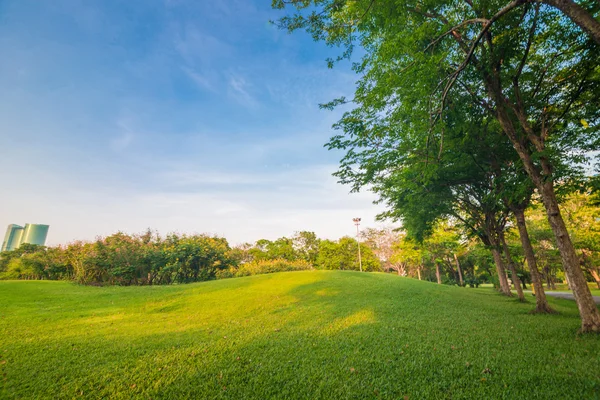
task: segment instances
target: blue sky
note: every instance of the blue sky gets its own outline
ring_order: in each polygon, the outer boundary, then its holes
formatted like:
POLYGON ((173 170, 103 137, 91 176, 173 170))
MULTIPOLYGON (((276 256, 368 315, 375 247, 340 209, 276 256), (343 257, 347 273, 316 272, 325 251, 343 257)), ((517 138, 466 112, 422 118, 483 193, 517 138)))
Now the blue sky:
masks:
POLYGON ((288 35, 267 23, 281 14, 270 8, 270 0, 106 0, 93 2, 84 0, 0 0, 0 154, 3 189, 0 199, 0 226, 16 223, 50 223, 50 245, 122 231, 133 233, 152 228, 162 232, 223 234, 232 244, 293 234, 296 230, 312 230, 323 237, 335 238, 353 232, 352 217, 361 215, 365 226, 375 226, 374 217, 381 209, 372 204, 372 193, 351 194, 331 176, 341 155, 322 148, 333 132, 330 127, 340 114, 318 109, 318 104, 352 92, 356 78, 346 66, 329 71, 324 60, 335 52, 301 34, 288 35))

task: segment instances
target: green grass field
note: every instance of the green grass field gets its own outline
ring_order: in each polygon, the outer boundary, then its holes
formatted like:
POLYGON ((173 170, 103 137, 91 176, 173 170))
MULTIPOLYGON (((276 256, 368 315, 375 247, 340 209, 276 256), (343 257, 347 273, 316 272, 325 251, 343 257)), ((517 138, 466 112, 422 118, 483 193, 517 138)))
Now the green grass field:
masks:
POLYGON ((256 276, 185 285, 160 287, 85 287, 65 282, 31 281, 0 281, 0 398, 132 398, 155 399, 251 398, 458 399, 600 399, 600 336, 576 335, 579 324, 575 303, 567 300, 548 299, 561 314, 557 316, 529 315, 534 303, 520 304, 488 290, 441 286, 391 275, 349 272, 308 271, 256 276))

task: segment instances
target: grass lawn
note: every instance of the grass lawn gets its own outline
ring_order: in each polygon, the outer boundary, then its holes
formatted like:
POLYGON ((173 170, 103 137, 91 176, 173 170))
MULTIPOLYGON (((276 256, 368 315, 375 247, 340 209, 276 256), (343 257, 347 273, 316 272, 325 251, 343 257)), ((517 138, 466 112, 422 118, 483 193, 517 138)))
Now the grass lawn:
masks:
POLYGON ((247 277, 186 285, 159 287, 84 287, 65 282, 32 281, 0 283, 0 398, 128 398, 159 399, 248 398, 461 399, 600 399, 600 336, 576 336, 579 323, 575 302, 549 298, 561 315, 528 315, 534 303, 520 304, 488 290, 451 287, 381 274, 332 271, 307 271, 247 277))

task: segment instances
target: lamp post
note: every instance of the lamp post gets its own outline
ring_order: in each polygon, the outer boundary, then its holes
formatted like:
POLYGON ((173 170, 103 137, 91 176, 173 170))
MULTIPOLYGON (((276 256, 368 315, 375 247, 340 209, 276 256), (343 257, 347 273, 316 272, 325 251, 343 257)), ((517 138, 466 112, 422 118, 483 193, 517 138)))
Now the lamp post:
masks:
POLYGON ((362 272, 362 264, 360 247, 359 228, 361 218, 356 217, 358 218, 353 218, 353 221, 356 226, 357 234, 358 254, 359 264, 360 272, 362 272))

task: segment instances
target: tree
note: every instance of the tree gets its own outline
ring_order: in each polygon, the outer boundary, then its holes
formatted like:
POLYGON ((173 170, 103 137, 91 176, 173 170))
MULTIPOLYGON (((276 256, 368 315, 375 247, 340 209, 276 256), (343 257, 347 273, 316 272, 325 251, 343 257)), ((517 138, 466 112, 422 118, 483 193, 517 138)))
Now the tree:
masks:
MULTIPOLYGON (((495 120, 518 154, 522 167, 540 194, 580 311, 583 331, 600 331, 600 314, 592 298, 558 205, 556 175, 560 166, 571 166, 573 178, 583 170, 578 168, 587 151, 599 148, 597 121, 600 117, 598 68, 600 55, 599 46, 572 26, 572 20, 582 24, 573 13, 574 4, 566 1, 550 3, 553 7, 520 1, 505 4, 499 1, 478 3, 435 0, 398 2, 325 0, 314 1, 274 1, 275 6, 281 8, 288 2, 299 9, 300 13, 280 19, 280 26, 290 30, 305 28, 317 39, 345 47, 340 59, 349 58, 357 42, 365 51, 363 59, 352 66, 361 76, 353 101, 356 108, 345 115, 343 127, 368 130, 369 134, 361 136, 365 145, 376 142, 392 125, 399 125, 405 137, 412 135, 426 140, 436 136, 441 154, 444 149, 445 123, 453 98, 471 97, 470 105, 484 111, 495 120), (558 7, 573 20, 566 19, 554 6, 558 7), (310 9, 316 3, 318 10, 310 9)), ((326 106, 331 107, 344 103, 346 99, 338 99, 326 106)))
POLYGON ((421 281, 424 264, 424 249, 418 242, 407 236, 406 232, 401 232, 397 241, 393 245, 393 252, 390 258, 391 264, 392 266, 396 266, 398 274, 403 276, 407 275, 416 277, 421 281))
POLYGON ((265 239, 261 239, 256 242, 254 247, 248 250, 254 261, 269 260, 282 259, 292 261, 298 259, 299 255, 294 246, 294 240, 284 237, 282 237, 272 241, 265 239))
POLYGON ((381 262, 383 270, 389 271, 390 269, 397 271, 398 274, 402 276, 406 276, 406 267, 401 263, 396 263, 393 256, 394 252, 394 246, 400 237, 397 232, 390 228, 383 228, 379 229, 375 228, 365 228, 360 234, 362 243, 366 244, 373 252, 381 262))
POLYGON ((527 228, 531 238, 531 242, 537 257, 540 268, 542 281, 545 281, 548 289, 555 290, 556 288, 555 283, 560 279, 562 282, 561 261, 560 253, 556 244, 556 241, 548 221, 545 217, 543 209, 539 201, 535 201, 526 214, 527 220, 527 228))
POLYGON ((447 271, 447 279, 451 282, 461 284, 463 280, 460 270, 460 263, 457 267, 455 256, 459 246, 459 235, 454 226, 447 221, 439 221, 432 233, 424 242, 424 246, 426 250, 425 257, 430 258, 436 269, 436 277, 438 285, 442 283, 442 274, 444 270, 447 271))
POLYGON ((600 208, 595 204, 597 195, 592 194, 589 189, 569 196, 562 206, 566 216, 567 225, 580 258, 581 265, 590 275, 594 280, 600 290, 600 208))
MULTIPOLYGON (((384 216, 402 220, 409 234, 420 238, 430 233, 436 221, 451 218, 458 222, 471 235, 478 237, 490 250, 494 257, 501 292, 512 297, 506 274, 502 251, 506 256, 520 300, 524 300, 522 289, 503 238, 509 212, 501 201, 501 196, 508 194, 508 190, 497 182, 502 173, 502 165, 515 162, 514 152, 507 153, 508 143, 499 136, 490 136, 484 115, 478 121, 473 114, 463 121, 462 114, 454 113, 462 106, 456 105, 452 114, 457 116, 446 127, 444 138, 445 153, 431 154, 430 143, 411 142, 409 138, 403 138, 404 152, 413 155, 398 163, 382 162, 370 149, 360 150, 356 141, 340 141, 336 137, 331 143, 349 151, 343 162, 357 164, 358 168, 343 169, 337 173, 345 182, 352 182, 357 188, 368 183, 388 205, 389 210, 384 216), (496 154, 495 159, 490 159, 490 153, 496 154)), ((451 261, 447 268, 454 272, 452 265, 457 266, 455 280, 462 285, 463 281, 459 262, 454 250, 450 256, 451 261)), ((440 261, 436 257, 437 280, 441 282, 440 261)), ((347 133, 353 127, 345 126, 347 133)))
MULTIPOLYGON (((321 240, 319 248, 319 253, 317 259, 317 265, 319 269, 336 270, 359 270, 358 251, 357 252, 358 244, 354 238, 348 237, 343 237, 339 241, 321 240)), ((371 249, 362 242, 361 245, 362 267, 364 271, 381 271, 381 264, 371 249)))
MULTIPOLYGON (((501 175, 502 181, 500 184, 503 187, 512 187, 512 191, 504 192, 502 196, 502 200, 506 206, 514 215, 520 241, 529 270, 536 297, 536 304, 535 313, 557 313, 548 304, 544 290, 536 258, 527 227, 525 215, 525 211, 529 207, 534 190, 530 180, 525 178, 522 170, 510 167, 509 172, 501 175)), ((503 242, 508 259, 510 258, 505 240, 503 242)))
POLYGON ((589 1, 583 2, 584 6, 578 4, 571 0, 542 0, 542 2, 560 10, 593 39, 596 43, 600 45, 600 22, 593 16, 598 14, 598 2, 589 1))
POLYGON ((299 256, 302 259, 314 265, 316 261, 318 255, 319 245, 320 240, 314 232, 304 231, 297 232, 292 239, 293 248, 299 256))

